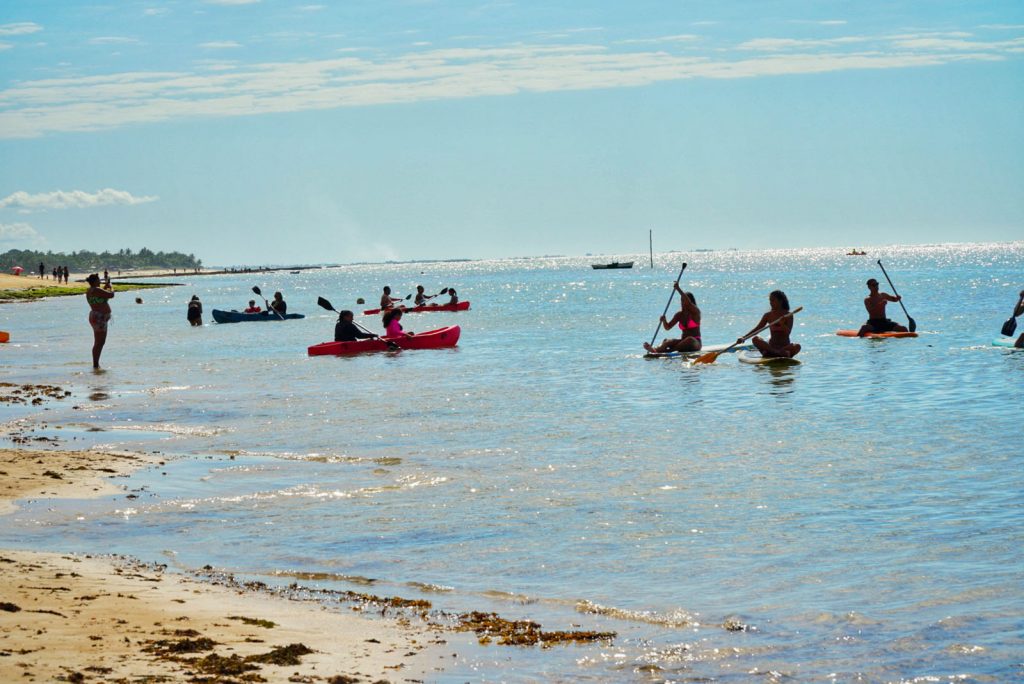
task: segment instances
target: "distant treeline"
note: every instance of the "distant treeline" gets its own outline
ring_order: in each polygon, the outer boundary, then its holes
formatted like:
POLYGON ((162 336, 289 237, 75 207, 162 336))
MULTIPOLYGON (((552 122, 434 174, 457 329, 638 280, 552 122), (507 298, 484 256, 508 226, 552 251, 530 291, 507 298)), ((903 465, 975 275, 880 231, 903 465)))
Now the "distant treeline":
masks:
POLYGON ((8 274, 14 266, 20 266, 28 272, 38 273, 39 264, 43 263, 47 272, 58 266, 67 266, 72 272, 100 272, 105 269, 111 270, 150 269, 179 269, 194 270, 202 267, 202 262, 193 255, 176 252, 155 252, 143 247, 137 252, 127 249, 111 252, 76 251, 69 254, 49 251, 44 253, 32 250, 10 250, 0 255, 0 268, 8 274))

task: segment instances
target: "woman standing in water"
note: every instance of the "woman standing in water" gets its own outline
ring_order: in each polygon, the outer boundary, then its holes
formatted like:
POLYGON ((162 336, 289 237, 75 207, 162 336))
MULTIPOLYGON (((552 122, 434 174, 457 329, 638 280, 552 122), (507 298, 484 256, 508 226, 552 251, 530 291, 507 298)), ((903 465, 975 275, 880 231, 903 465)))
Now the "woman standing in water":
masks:
POLYGON ((107 290, 100 287, 100 276, 95 273, 87 276, 86 281, 90 286, 85 294, 90 308, 89 321, 94 333, 94 344, 92 349, 93 369, 99 369, 99 360, 106 340, 109 322, 111 318, 111 309, 108 301, 115 296, 111 286, 107 290))
POLYGON ((680 294, 681 304, 680 310, 668 321, 663 314, 660 320, 665 330, 669 330, 678 325, 681 331, 681 337, 677 339, 666 339, 658 347, 654 347, 649 343, 644 343, 644 349, 650 353, 681 352, 696 352, 702 348, 700 325, 701 319, 701 312, 692 293, 683 291, 677 282, 673 288, 680 294))
POLYGON ((746 335, 738 339, 737 343, 742 343, 748 335, 771 323, 769 328, 770 336, 768 342, 757 336, 753 337, 752 342, 765 358, 791 358, 797 355, 801 349, 801 345, 791 342, 790 336, 793 326, 793 316, 789 315, 790 307, 787 296, 780 290, 774 290, 769 296, 771 310, 763 315, 757 325, 746 335))

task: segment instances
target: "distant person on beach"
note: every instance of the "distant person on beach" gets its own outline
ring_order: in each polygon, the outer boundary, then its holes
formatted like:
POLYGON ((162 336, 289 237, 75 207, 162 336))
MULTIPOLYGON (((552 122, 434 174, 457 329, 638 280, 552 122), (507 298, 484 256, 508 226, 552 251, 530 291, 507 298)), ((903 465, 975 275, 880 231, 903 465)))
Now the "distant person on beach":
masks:
POLYGON ((382 322, 385 327, 385 337, 400 337, 414 334, 404 332, 403 328, 400 323, 403 314, 402 310, 393 308, 385 312, 382 318, 382 322))
POLYGON ((867 286, 869 290, 869 296, 864 299, 864 304, 869 317, 867 323, 862 326, 858 332, 858 336, 863 336, 870 333, 899 332, 907 332, 907 328, 892 321, 886 317, 886 307, 888 302, 899 302, 901 297, 879 291, 878 281, 873 278, 867 281, 867 286))
POLYGON ((68 285, 69 279, 69 274, 70 276, 69 268, 65 265, 63 268, 63 275, 64 283, 68 285))
POLYGON ((39 267, 39 277, 40 279, 44 279, 45 275, 45 266, 43 262, 40 262, 39 267))
POLYGON ((111 282, 108 270, 105 269, 104 271, 103 282, 104 280, 104 285, 109 287, 111 282))
POLYGON ((692 352, 699 351, 702 347, 700 326, 701 314, 693 294, 682 290, 677 282, 674 287, 675 291, 679 293, 681 302, 680 309, 669 321, 663 314, 660 319, 661 323, 665 330, 670 330, 678 325, 682 333, 679 339, 666 339, 658 347, 654 347, 649 343, 645 342, 642 347, 650 353, 681 352, 692 352))
POLYGON ((202 315, 203 311, 201 301, 197 295, 193 295, 188 304, 187 311, 187 319, 192 327, 197 327, 202 325, 202 315))
POLYGON ((53 267, 51 274, 53 280, 59 282, 58 279, 58 269, 57 267, 53 267))
POLYGON ((401 303, 402 300, 393 298, 391 295, 391 289, 388 285, 383 288, 383 293, 380 300, 380 308, 383 310, 388 310, 393 308, 397 305, 401 303))
POLYGON ((100 276, 95 273, 88 276, 85 281, 90 285, 85 294, 90 308, 89 321, 94 333, 94 344, 92 349, 93 369, 99 369, 99 361, 107 336, 108 327, 111 316, 111 308, 108 301, 115 296, 109 285, 106 290, 100 287, 100 276))
POLYGON ((280 291, 274 292, 273 298, 269 303, 269 307, 275 312, 283 317, 287 312, 287 305, 280 291))
POLYGON ((335 329, 334 340, 337 342, 345 342, 356 341, 360 339, 365 339, 378 338, 379 336, 374 334, 362 331, 354 323, 354 315, 352 311, 346 310, 339 311, 339 317, 335 329))
POLYGON ((747 336, 771 322, 769 339, 767 342, 757 335, 750 340, 765 358, 793 358, 801 351, 801 345, 791 342, 790 336, 793 328, 793 316, 785 316, 790 310, 789 298, 780 290, 775 290, 769 294, 770 311, 764 314, 758 323, 754 326, 750 332, 737 340, 737 344, 742 344, 747 336))
POLYGON ((261 308, 256 304, 255 300, 250 300, 247 307, 244 311, 244 313, 257 313, 261 312, 261 308))

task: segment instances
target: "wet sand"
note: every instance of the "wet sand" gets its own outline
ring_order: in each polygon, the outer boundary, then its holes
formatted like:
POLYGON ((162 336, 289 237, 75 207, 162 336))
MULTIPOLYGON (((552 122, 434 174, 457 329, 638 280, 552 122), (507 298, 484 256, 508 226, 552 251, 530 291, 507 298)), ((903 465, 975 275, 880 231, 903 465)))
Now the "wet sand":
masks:
MULTIPOLYGON (((341 682, 414 681, 428 679, 450 655, 439 632, 418 621, 369 619, 358 614, 328 611, 315 602, 293 600, 231 586, 216 586, 123 558, 0 550, 0 681, 199 681, 341 682)), ((63 451, 47 452, 5 449, 0 450, 0 513, 15 510, 14 498, 93 497, 118 490, 109 477, 126 474, 136 467, 160 463, 156 456, 63 451)))

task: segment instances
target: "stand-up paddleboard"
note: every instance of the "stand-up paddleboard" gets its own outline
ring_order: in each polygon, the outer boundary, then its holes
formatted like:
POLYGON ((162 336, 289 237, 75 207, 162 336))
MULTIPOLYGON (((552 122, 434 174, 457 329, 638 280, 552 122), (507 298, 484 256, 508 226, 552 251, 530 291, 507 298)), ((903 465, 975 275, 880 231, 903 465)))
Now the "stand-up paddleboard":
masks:
MULTIPOLYGON (((705 345, 700 351, 677 352, 645 353, 644 358, 658 359, 687 358, 694 358, 703 354, 711 352, 721 352, 728 348, 729 344, 720 344, 716 345, 705 345)), ((745 349, 752 349, 752 344, 738 345, 732 349, 739 351, 745 349)))
POLYGON ((1024 351, 1024 349, 1015 346, 1015 338, 1009 337, 1011 338, 997 338, 992 341, 992 345, 999 347, 1006 348, 1013 350, 1017 350, 1024 351))
POLYGON ((800 359, 784 357, 762 357, 759 352, 743 351, 737 355, 738 360, 743 363, 762 365, 797 365, 801 363, 800 359))
MULTIPOLYGON (((886 332, 882 333, 868 333, 861 337, 876 339, 895 338, 907 338, 918 337, 917 332, 886 332)), ((857 330, 838 330, 835 335, 846 337, 859 337, 857 330)))

